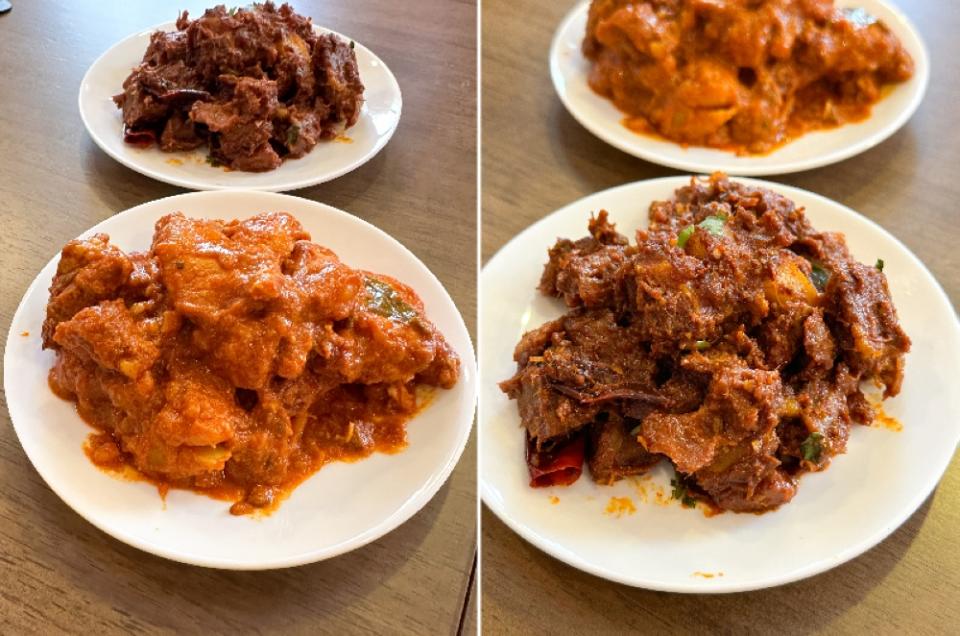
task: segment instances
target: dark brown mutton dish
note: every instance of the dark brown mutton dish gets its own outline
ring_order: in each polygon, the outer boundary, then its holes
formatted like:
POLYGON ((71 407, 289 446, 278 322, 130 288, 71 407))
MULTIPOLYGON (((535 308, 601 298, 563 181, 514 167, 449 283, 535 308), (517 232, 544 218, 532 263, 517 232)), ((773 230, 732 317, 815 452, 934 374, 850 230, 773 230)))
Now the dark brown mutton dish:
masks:
POLYGON ((627 114, 626 126, 641 132, 653 132, 680 143, 730 149, 742 153, 764 153, 810 130, 828 128, 869 117, 871 105, 881 99, 883 86, 907 80, 913 75, 913 60, 887 26, 860 9, 835 9, 831 0, 593 0, 582 50, 591 65, 589 85, 627 114))
POLYGON ((363 102, 363 89, 352 44, 332 34, 317 35, 309 19, 297 14, 286 3, 277 10, 271 2, 229 11, 222 4, 205 12, 201 18, 190 20, 186 11, 177 19, 177 32, 154 32, 141 64, 123 82, 123 92, 113 99, 123 111, 125 141, 140 145, 158 144, 162 151, 183 151, 209 145, 211 163, 220 163, 237 170, 260 172, 277 168, 284 159, 302 157, 322 140, 332 139, 357 122, 363 102))
POLYGON ((550 249, 539 290, 572 308, 566 315, 525 334, 515 349, 518 373, 500 387, 517 402, 527 438, 527 458, 532 486, 567 484, 577 479, 585 460, 595 481, 606 483, 646 472, 660 460, 669 460, 678 472, 677 490, 726 510, 760 512, 776 508, 794 497, 801 473, 826 469, 832 457, 844 452, 850 424, 872 424, 874 409, 859 388, 862 381, 883 385, 885 398, 899 393, 909 339, 900 328, 881 263, 864 265, 851 258, 841 234, 816 231, 792 201, 769 190, 738 184, 719 174, 677 190, 674 199, 651 204, 649 229, 637 231, 633 245, 609 223, 605 210, 589 221, 590 236, 574 241, 561 239, 550 249))
POLYGON ((149 252, 125 254, 101 234, 65 245, 52 286, 43 329, 43 346, 57 352, 49 383, 57 394, 75 401, 81 417, 101 431, 91 439, 87 452, 98 465, 117 468, 128 464, 162 487, 188 488, 235 501, 232 513, 266 507, 328 461, 358 459, 376 451, 394 452, 405 446, 405 423, 423 404, 423 387, 452 388, 459 376, 459 359, 425 315, 415 291, 388 276, 356 270, 341 262, 333 252, 314 243, 296 220, 285 213, 266 213, 242 221, 192 220, 177 212, 159 219, 149 252))

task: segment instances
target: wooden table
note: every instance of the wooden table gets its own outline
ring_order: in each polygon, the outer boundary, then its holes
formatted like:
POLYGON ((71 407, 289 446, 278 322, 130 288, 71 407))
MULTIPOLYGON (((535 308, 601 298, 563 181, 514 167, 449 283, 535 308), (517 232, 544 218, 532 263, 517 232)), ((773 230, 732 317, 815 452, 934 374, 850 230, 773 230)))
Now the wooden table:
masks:
MULTIPOLYGON (((0 431, 0 633, 244 632, 285 633, 457 633, 469 604, 476 555, 475 442, 471 442, 449 481, 423 510, 402 527, 363 549, 322 563, 286 570, 257 573, 216 571, 182 565, 151 556, 112 539, 72 512, 42 481, 24 455, 10 425, 4 395, 0 431)), ((95 58, 124 36, 175 18, 178 7, 197 15, 211 1, 109 1, 94 3, 14 0, 14 11, 0 17, 0 251, 0 328, 4 338, 19 299, 39 270, 71 238, 118 211, 181 191, 127 170, 100 151, 85 132, 76 107, 80 79, 95 58)), ((394 139, 373 161, 345 177, 295 194, 346 209, 395 236, 428 265, 451 293, 473 333, 475 312, 476 186, 476 6, 473 1, 425 0, 407 4, 383 0, 329 0, 293 3, 299 11, 370 46, 395 72, 404 93, 404 113, 394 139)))
MULTIPOLYGON (((551 634, 613 632, 669 633, 796 634, 809 632, 934 634, 957 630, 960 625, 960 549, 955 539, 960 525, 960 461, 955 459, 937 490, 913 516, 886 541, 854 561, 806 581, 755 593, 714 596, 676 595, 629 588, 582 573, 542 553, 514 534, 486 508, 482 515, 482 622, 485 633, 551 634)), ((582 196, 622 183, 678 173, 628 156, 592 136, 567 114, 549 83, 547 54, 552 34, 573 2, 538 2, 534 0, 485 0, 483 4, 482 163, 482 259, 487 260, 510 238, 537 219, 582 196)), ((921 258, 945 288, 955 306, 960 300, 960 260, 956 243, 960 184, 955 175, 960 162, 960 39, 960 14, 949 3, 900 0, 900 5, 919 27, 932 53, 932 79, 926 99, 908 125, 878 148, 833 166, 772 179, 811 190, 848 205, 890 230, 921 258)))

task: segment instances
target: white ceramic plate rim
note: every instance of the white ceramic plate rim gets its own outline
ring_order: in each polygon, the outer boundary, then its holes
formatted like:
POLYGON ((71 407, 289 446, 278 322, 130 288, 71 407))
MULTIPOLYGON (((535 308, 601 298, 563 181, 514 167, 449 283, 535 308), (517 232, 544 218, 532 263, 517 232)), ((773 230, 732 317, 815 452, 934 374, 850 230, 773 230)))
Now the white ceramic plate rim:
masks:
MULTIPOLYGON (((706 580, 694 579, 687 583, 665 583, 656 577, 639 573, 629 577, 599 566, 564 547, 513 515, 505 505, 496 488, 484 475, 487 456, 482 443, 480 449, 480 487, 482 500, 505 524, 527 541, 553 557, 590 574, 627 585, 660 591, 686 593, 727 593, 756 590, 786 584, 824 572, 859 556, 885 539, 915 512, 938 484, 960 442, 960 428, 952 440, 945 440, 951 449, 928 475, 925 481, 914 486, 912 499, 893 513, 883 527, 834 553, 832 557, 818 560, 796 569, 766 578, 740 581, 717 579, 706 580)), ((868 226, 872 231, 882 234, 901 250, 901 255, 911 262, 917 274, 935 291, 934 298, 939 310, 953 317, 952 349, 956 360, 960 360, 960 323, 946 293, 922 262, 901 242, 872 220, 835 201, 803 189, 755 179, 737 178, 739 182, 768 188, 790 198, 808 198, 868 226)), ((499 263, 522 244, 524 250, 546 248, 530 238, 537 235, 537 229, 559 217, 576 214, 585 218, 596 207, 587 201, 644 186, 659 186, 673 190, 689 183, 690 176, 674 176, 629 183, 591 194, 562 207, 528 227, 503 246, 488 262, 481 273, 480 290, 483 295, 490 271, 503 265, 499 263)), ((484 357, 480 359, 480 386, 485 387, 504 378, 487 378, 484 357)), ((482 398, 478 419, 478 430, 483 441, 487 423, 482 398)), ((480 317, 480 335, 484 338, 484 316, 480 317)), ((651 201, 638 201, 637 205, 645 210, 651 201)), ((520 455, 516 457, 518 463, 524 461, 520 455)), ((949 347, 943 352, 949 357, 949 347)), ((527 488, 527 483, 516 486, 527 488)))
MULTIPOLYGON (((109 217, 82 233, 80 238, 107 231, 120 215, 135 215, 144 208, 165 204, 172 211, 179 209, 179 203, 186 198, 255 197, 263 198, 265 209, 284 209, 284 201, 289 202, 289 207, 312 207, 323 214, 345 217, 349 222, 358 224, 401 250, 409 259, 409 263, 433 283, 448 311, 452 311, 457 321, 455 332, 446 334, 449 341, 458 343, 457 352, 461 359, 461 376, 455 389, 466 393, 455 425, 459 427, 453 446, 447 449, 445 462, 390 515, 346 541, 270 560, 209 558, 156 545, 147 538, 117 528, 103 522, 96 513, 72 499, 59 482, 49 477, 42 461, 38 464, 35 457, 36 449, 23 445, 21 430, 30 406, 7 392, 7 403, 14 429, 25 453, 46 484, 75 512, 105 533, 133 547, 174 561, 211 568, 239 570, 264 570, 298 566, 331 558, 361 547, 382 537, 407 521, 430 501, 447 480, 461 457, 472 429, 477 392, 477 380, 475 355, 471 339, 458 309, 446 290, 433 273, 407 248, 387 233, 366 221, 332 206, 289 195, 237 189, 219 191, 183 193, 144 203, 109 217)), ((49 277, 43 275, 59 261, 59 251, 44 267, 27 289, 13 317, 7 339, 4 360, 4 386, 10 387, 16 360, 14 344, 28 299, 50 283, 49 277)), ((225 502, 190 493, 195 497, 209 502, 211 506, 225 507, 225 502)), ((70 424, 82 426, 85 432, 93 430, 77 416, 70 424)), ((270 516, 283 514, 285 502, 270 516)), ((141 484, 119 480, 115 485, 121 489, 125 483, 141 484)), ((91 472, 99 470, 88 461, 91 472)), ((313 236, 313 240, 322 242, 322 237, 313 236)), ((432 403, 422 413, 429 413, 432 403)), ((403 458, 405 450, 396 456, 403 458)))
MULTIPOLYGON (((895 17, 909 37, 904 43, 915 60, 915 87, 906 106, 879 131, 861 138, 839 149, 825 154, 813 152, 806 158, 789 161, 778 160, 778 152, 789 147, 789 143, 766 155, 744 158, 748 160, 762 159, 764 163, 747 165, 733 153, 693 146, 686 150, 679 144, 630 132, 620 122, 624 115, 617 110, 616 127, 611 127, 610 122, 600 121, 586 114, 570 96, 564 76, 565 66, 561 53, 564 38, 572 23, 583 20, 591 1, 585 0, 576 5, 564 18, 554 35, 550 49, 550 73, 554 88, 566 109, 583 127, 602 140, 622 151, 652 163, 695 173, 708 173, 719 170, 731 175, 761 176, 799 172, 835 163, 866 151, 884 141, 897 131, 910 119, 921 103, 929 82, 930 66, 927 48, 917 29, 905 14, 885 0, 840 0, 839 4, 859 6, 868 3, 879 5, 895 17), (699 160, 689 157, 689 151, 710 153, 710 159, 699 160)), ((854 130, 858 124, 848 124, 839 128, 809 133, 807 135, 829 135, 854 130)), ((594 94, 595 100, 609 101, 594 94)))
MULTIPOLYGON (((113 130, 99 130, 90 119, 93 106, 85 103, 86 97, 84 88, 98 71, 102 63, 128 42, 146 37, 158 30, 169 31, 175 30, 175 21, 167 21, 131 35, 119 41, 98 57, 86 72, 81 82, 78 98, 78 108, 84 125, 95 144, 109 156, 123 165, 143 175, 173 185, 194 190, 233 190, 240 189, 273 192, 282 192, 300 189, 328 182, 352 171, 368 162, 382 150, 390 140, 397 129, 402 112, 402 93, 398 82, 389 67, 375 54, 360 42, 333 30, 315 24, 314 29, 321 33, 331 33, 354 43, 358 53, 369 56, 382 70, 396 102, 396 114, 393 124, 384 134, 378 135, 376 141, 365 154, 336 168, 308 178, 290 179, 281 170, 291 162, 286 161, 278 168, 268 173, 249 173, 238 171, 228 173, 238 180, 252 174, 270 174, 273 178, 268 185, 254 185, 246 183, 220 184, 200 179, 179 176, 172 170, 164 171, 153 169, 137 160, 135 155, 130 156, 117 152, 102 136, 116 134, 113 130)), ((293 161, 308 161, 313 152, 324 152, 327 148, 319 147, 303 157, 293 161)), ((140 60, 131 60, 131 69, 138 64, 140 60)), ((175 159, 179 153, 164 153, 175 159)), ((361 116, 368 110, 365 102, 361 116)), ((149 149, 158 153, 163 152, 154 147, 149 149)))

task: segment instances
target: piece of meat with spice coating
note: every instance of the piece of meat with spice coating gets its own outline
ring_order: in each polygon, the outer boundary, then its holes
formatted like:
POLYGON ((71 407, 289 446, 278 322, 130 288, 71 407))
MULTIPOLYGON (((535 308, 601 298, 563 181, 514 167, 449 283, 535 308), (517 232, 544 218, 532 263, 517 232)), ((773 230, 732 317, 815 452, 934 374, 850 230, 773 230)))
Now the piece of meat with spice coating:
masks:
POLYGON ((324 137, 332 137, 357 122, 362 107, 364 86, 361 81, 353 44, 348 44, 338 37, 328 33, 318 37, 312 60, 316 81, 318 95, 328 110, 328 114, 324 121, 324 137))
POLYGON ((605 421, 599 422, 591 429, 590 448, 588 463, 591 475, 596 482, 609 484, 628 476, 644 474, 661 461, 662 456, 651 453, 638 441, 635 431, 640 425, 639 421, 625 418, 614 412, 609 412, 605 421))
POLYGON ((548 261, 543 272, 539 288, 544 294, 561 297, 570 308, 582 305, 589 307, 610 306, 622 292, 620 288, 623 276, 621 270, 630 252, 627 238, 617 233, 614 225, 608 221, 608 213, 602 209, 596 217, 591 217, 589 224, 590 235, 574 242, 562 238, 549 250, 548 261))
POLYGON ((625 114, 624 123, 629 130, 644 134, 653 133, 678 143, 706 146, 742 154, 765 153, 809 131, 866 119, 886 86, 908 80, 915 70, 911 55, 887 25, 861 8, 835 7, 832 0, 803 1, 779 0, 723 2, 708 0, 592 0, 581 50, 588 62, 587 77, 590 87, 625 114))
POLYGON ((45 348, 55 347, 54 334, 59 323, 70 319, 81 310, 117 296, 133 270, 133 265, 129 257, 109 242, 109 236, 105 234, 96 234, 88 239, 70 241, 62 250, 56 273, 50 287, 50 296, 42 329, 43 344, 45 348))
POLYGON ((258 172, 271 170, 279 166, 282 160, 270 143, 273 132, 272 117, 278 107, 276 83, 268 80, 258 80, 245 77, 238 79, 234 76, 226 75, 220 77, 223 93, 215 102, 196 102, 189 112, 190 119, 217 134, 215 147, 210 148, 212 156, 234 169, 258 172))

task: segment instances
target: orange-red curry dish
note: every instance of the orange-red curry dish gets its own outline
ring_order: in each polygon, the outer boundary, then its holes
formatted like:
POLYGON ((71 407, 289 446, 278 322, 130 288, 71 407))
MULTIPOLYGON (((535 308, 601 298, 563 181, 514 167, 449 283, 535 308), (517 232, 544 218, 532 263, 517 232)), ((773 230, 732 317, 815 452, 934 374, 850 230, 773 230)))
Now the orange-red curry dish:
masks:
POLYGON ((230 511, 237 515, 272 506, 278 498, 328 461, 358 459, 376 451, 396 452, 405 445, 405 423, 422 405, 425 387, 451 388, 459 377, 459 359, 425 315, 422 303, 413 290, 390 277, 354 269, 341 262, 333 252, 314 243, 293 216, 268 212, 242 221, 194 220, 177 213, 158 220, 149 252, 125 254, 101 234, 65 245, 52 286, 43 329, 43 346, 57 352, 49 383, 56 393, 77 403, 79 415, 102 432, 91 437, 87 452, 96 464, 107 467, 130 466, 161 487, 187 488, 236 501, 230 511))
POLYGON ((913 59, 886 25, 860 9, 836 9, 831 0, 593 0, 582 50, 591 64, 589 83, 593 90, 609 99, 628 116, 625 122, 630 129, 652 132, 679 143, 734 150, 740 154, 766 152, 811 130, 833 127, 868 118, 872 105, 881 98, 883 86, 908 80, 913 74, 913 59))

